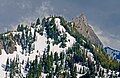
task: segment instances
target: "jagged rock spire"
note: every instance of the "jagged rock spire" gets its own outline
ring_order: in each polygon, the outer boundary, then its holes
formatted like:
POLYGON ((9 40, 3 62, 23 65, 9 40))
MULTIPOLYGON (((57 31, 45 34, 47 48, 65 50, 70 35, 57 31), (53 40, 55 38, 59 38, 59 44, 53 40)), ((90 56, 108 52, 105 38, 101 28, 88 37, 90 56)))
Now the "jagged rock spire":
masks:
POLYGON ((77 23, 78 23, 80 24, 76 26, 79 28, 82 26, 83 26, 83 23, 86 27, 88 25, 87 20, 87 18, 84 13, 81 13, 80 16, 75 17, 73 20, 74 21, 77 23))
POLYGON ((87 18, 84 13, 81 13, 80 16, 80 21, 82 21, 87 24, 87 18))
POLYGON ((103 44, 102 43, 94 32, 90 25, 88 24, 87 19, 87 18, 84 13, 81 13, 80 16, 74 18, 73 21, 75 25, 75 27, 77 27, 78 32, 84 36, 86 38, 92 43, 97 45, 101 47, 103 47, 103 44))

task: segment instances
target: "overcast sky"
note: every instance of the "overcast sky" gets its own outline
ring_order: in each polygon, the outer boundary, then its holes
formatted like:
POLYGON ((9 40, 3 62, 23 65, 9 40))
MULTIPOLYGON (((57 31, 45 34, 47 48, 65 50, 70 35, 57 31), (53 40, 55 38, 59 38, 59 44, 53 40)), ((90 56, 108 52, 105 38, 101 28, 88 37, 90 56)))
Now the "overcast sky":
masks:
POLYGON ((96 33, 105 46, 111 46, 112 48, 119 49, 120 51, 120 21, 120 8, 119 10, 120 4, 120 0, 0 0, 0 32, 6 31, 6 29, 14 29, 16 25, 23 22, 25 23, 29 23, 33 21, 38 17, 43 18, 44 16, 53 15, 53 14, 58 15, 62 15, 68 20, 72 20, 72 18, 73 18, 80 15, 81 12, 85 12, 83 13, 87 16, 89 24, 91 24, 93 27, 96 33))

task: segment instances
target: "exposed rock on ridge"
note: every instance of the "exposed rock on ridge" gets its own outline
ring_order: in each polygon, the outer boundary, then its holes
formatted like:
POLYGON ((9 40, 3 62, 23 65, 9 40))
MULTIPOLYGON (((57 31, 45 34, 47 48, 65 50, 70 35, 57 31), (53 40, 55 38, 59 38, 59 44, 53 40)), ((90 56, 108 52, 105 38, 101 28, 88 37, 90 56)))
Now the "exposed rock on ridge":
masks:
POLYGON ((102 43, 94 32, 93 30, 88 23, 87 20, 86 16, 83 14, 80 15, 80 16, 73 19, 73 21, 75 25, 77 28, 78 32, 84 36, 86 38, 92 43, 100 47, 103 47, 103 44, 102 43))

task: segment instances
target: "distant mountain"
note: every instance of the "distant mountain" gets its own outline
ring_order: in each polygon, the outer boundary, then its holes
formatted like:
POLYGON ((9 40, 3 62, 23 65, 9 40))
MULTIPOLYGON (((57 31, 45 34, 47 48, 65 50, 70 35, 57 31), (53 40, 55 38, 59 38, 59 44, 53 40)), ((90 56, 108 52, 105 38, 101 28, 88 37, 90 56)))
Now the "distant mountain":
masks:
POLYGON ((77 29, 79 32, 81 34, 86 38, 92 43, 101 47, 103 47, 103 44, 102 43, 97 36, 91 27, 89 23, 88 25, 87 18, 84 14, 82 14, 79 16, 74 18, 73 21, 74 22, 76 27, 77 27, 77 29))
POLYGON ((113 49, 109 47, 106 47, 104 48, 106 53, 114 59, 118 60, 119 62, 120 60, 120 51, 118 50, 113 49))

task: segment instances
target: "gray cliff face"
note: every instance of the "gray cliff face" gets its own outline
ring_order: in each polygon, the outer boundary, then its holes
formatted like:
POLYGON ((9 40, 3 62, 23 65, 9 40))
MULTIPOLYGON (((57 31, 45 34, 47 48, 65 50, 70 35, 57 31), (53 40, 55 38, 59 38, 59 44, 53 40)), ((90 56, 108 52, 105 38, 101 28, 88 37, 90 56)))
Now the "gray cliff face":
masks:
POLYGON ((92 43, 100 47, 103 47, 103 44, 102 43, 94 32, 93 30, 87 22, 87 19, 85 15, 83 14, 80 15, 80 16, 73 19, 73 22, 77 28, 78 32, 84 36, 86 38, 92 43))

